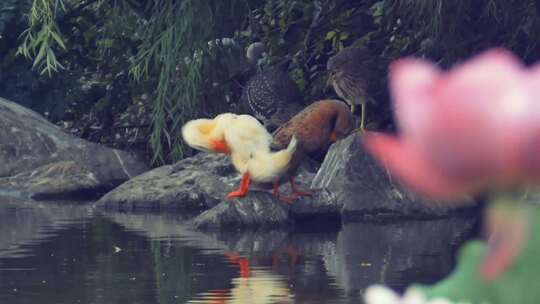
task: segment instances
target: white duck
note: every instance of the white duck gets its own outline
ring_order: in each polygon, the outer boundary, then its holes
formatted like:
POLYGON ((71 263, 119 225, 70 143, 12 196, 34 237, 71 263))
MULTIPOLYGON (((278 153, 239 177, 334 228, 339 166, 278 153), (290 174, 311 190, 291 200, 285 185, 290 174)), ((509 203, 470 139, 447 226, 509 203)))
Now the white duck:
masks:
POLYGON ((213 119, 197 119, 186 123, 182 129, 183 138, 189 146, 200 151, 230 154, 232 162, 237 171, 242 174, 242 179, 238 189, 228 194, 225 198, 242 197, 247 194, 251 181, 262 183, 273 182, 287 170, 293 154, 297 147, 297 141, 294 137, 285 149, 275 152, 271 152, 270 147, 273 137, 257 119, 249 115, 239 115, 231 113, 225 113, 217 116, 213 119))

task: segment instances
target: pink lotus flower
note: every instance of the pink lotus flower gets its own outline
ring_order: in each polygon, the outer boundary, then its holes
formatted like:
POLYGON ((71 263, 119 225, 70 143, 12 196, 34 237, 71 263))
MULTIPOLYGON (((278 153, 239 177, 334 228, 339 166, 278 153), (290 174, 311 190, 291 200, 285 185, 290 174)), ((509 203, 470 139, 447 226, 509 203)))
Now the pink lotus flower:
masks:
POLYGON ((433 64, 423 60, 410 58, 398 60, 390 65, 390 87, 395 109, 396 119, 400 132, 398 136, 369 132, 363 138, 368 150, 381 161, 409 188, 429 198, 443 201, 457 199, 467 194, 472 194, 498 187, 509 187, 540 182, 540 64, 527 69, 510 52, 500 49, 492 49, 445 72, 441 71, 433 64))

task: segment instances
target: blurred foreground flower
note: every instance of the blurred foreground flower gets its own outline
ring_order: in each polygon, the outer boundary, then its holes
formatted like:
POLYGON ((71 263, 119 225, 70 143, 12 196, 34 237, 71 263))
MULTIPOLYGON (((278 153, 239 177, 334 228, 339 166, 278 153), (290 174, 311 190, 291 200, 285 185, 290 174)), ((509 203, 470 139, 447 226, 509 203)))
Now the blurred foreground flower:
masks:
MULTIPOLYGON (((540 233, 540 226, 531 227, 528 214, 535 214, 535 220, 540 221, 540 209, 531 211, 517 203, 523 198, 520 192, 530 186, 540 186, 540 64, 526 69, 510 52, 494 48, 446 72, 440 71, 434 64, 418 59, 400 59, 390 66, 390 88, 395 108, 395 115, 400 132, 398 136, 369 132, 363 138, 365 145, 404 185, 430 199, 447 202, 490 190, 495 203, 488 210, 486 226, 489 237, 488 244, 471 242, 464 246, 456 271, 446 279, 431 287, 416 289, 414 301, 406 298, 378 302, 366 295, 367 303, 433 303, 416 297, 418 289, 429 299, 442 298, 475 303, 540 303, 540 294, 525 279, 537 281, 540 276, 538 260, 540 248, 540 241, 533 239, 527 241, 531 231, 540 233)), ((375 294, 382 294, 380 288, 375 294)))
POLYGON ((477 193, 485 190, 540 182, 540 65, 527 69, 506 50, 495 49, 486 52, 444 73, 433 64, 419 59, 400 59, 390 65, 390 88, 395 108, 395 114, 400 133, 398 137, 370 132, 363 138, 368 149, 411 189, 433 199, 442 200, 452 200, 464 195, 477 193))

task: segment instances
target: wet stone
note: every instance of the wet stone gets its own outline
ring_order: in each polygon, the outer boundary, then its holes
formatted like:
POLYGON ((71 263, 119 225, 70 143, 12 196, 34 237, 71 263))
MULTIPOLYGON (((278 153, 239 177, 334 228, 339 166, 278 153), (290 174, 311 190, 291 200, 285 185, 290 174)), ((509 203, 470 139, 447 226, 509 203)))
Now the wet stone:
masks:
MULTIPOLYGON (((404 190, 392 176, 383 168, 363 149, 358 134, 353 134, 332 146, 321 165, 308 162, 301 167, 295 180, 299 189, 311 188, 315 193, 313 197, 304 197, 289 205, 278 201, 270 194, 271 188, 253 184, 247 197, 224 201, 226 194, 236 189, 240 182, 240 176, 231 164, 228 155, 201 153, 172 165, 160 167, 132 179, 107 194, 97 202, 98 207, 108 209, 130 211, 156 210, 170 212, 178 212, 192 217, 194 225, 200 229, 251 227, 275 227, 286 226, 297 221, 321 221, 325 222, 339 218, 349 221, 400 219, 430 219, 451 216, 465 212, 475 212, 475 201, 463 201, 453 208, 440 208, 440 204, 425 201, 404 190)), ((286 184, 280 188, 282 194, 286 195, 290 194, 290 186, 286 184)))
POLYGON ((65 132, 35 112, 0 97, 0 188, 5 191, 18 192, 25 197, 30 197, 37 200, 89 196, 88 199, 105 192, 148 169, 146 164, 127 152, 109 148, 75 137, 65 132))

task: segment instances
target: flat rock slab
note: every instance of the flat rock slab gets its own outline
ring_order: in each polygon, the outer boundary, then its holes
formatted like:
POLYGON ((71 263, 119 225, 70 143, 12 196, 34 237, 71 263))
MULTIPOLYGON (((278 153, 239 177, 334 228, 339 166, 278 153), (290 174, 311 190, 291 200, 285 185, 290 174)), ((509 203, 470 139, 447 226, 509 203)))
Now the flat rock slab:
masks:
POLYGON ((39 114, 10 101, 0 98, 0 187, 7 191, 19 191, 25 195, 35 199, 53 199, 92 194, 99 190, 109 190, 132 177, 149 169, 146 164, 127 152, 109 148, 74 137, 48 121, 39 114))

